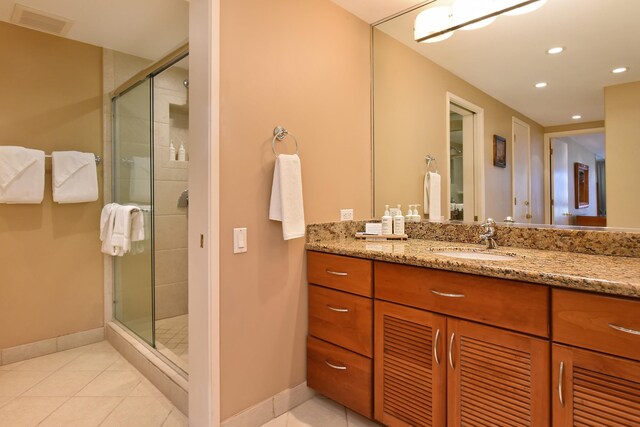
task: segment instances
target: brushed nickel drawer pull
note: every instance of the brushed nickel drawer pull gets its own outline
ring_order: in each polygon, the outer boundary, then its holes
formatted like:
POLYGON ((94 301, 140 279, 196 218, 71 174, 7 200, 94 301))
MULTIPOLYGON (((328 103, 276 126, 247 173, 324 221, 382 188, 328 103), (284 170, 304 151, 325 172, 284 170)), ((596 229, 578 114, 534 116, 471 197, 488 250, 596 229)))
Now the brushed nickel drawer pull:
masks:
POLYGON ((453 362, 452 355, 452 351, 455 335, 455 333, 452 333, 450 340, 449 347, 449 354, 448 352, 449 363, 452 369, 455 369, 453 362))
POLYGON ((448 293, 444 293, 433 290, 431 290, 432 293, 440 296, 454 298, 463 298, 466 296, 463 294, 458 294, 448 293))
POLYGON ((433 351, 435 360, 438 366, 440 365, 438 354, 437 350, 439 337, 440 331, 440 329, 437 329, 435 336, 433 351))
POLYGON ((347 367, 345 366, 335 365, 326 360, 325 359, 325 363, 332 368, 338 370, 347 370, 347 367))
POLYGON ((560 362, 559 370, 558 389, 560 405, 564 407, 563 386, 563 380, 564 362, 560 362))
POLYGON ((608 326, 613 329, 616 330, 630 334, 636 335, 640 335, 640 331, 626 328, 613 324, 609 323, 608 326))
POLYGON ((347 272, 343 272, 333 271, 326 269, 326 273, 333 275, 340 276, 347 276, 348 274, 347 272))
POLYGON ((336 312, 345 313, 349 312, 349 309, 345 308, 340 308, 334 307, 330 305, 326 304, 328 305, 326 305, 328 309, 336 312))

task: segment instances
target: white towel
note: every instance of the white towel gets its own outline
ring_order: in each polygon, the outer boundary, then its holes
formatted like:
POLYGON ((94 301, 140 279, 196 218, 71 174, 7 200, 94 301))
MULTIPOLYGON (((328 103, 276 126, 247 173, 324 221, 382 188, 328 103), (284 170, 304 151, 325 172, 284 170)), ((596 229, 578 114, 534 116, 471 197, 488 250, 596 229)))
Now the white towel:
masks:
MULTIPOLYGON (((118 206, 115 212, 115 215, 113 231, 111 239, 111 244, 114 248, 116 252, 116 255, 121 256, 129 252, 131 248, 132 230, 132 223, 135 218, 141 218, 143 215, 134 215, 133 211, 139 208, 133 206, 118 206)), ((141 214, 138 210, 135 214, 141 214)))
POLYGON ((305 228, 300 160, 297 154, 289 155, 281 154, 276 158, 269 213, 269 219, 282 222, 283 238, 287 240, 303 237, 305 234, 305 228))
POLYGON ((0 203, 19 204, 38 204, 42 202, 44 197, 45 169, 44 162, 44 152, 40 150, 33 150, 22 147, 10 146, 0 146, 0 203))
POLYGON ((59 203, 79 203, 96 201, 98 198, 98 184, 95 157, 94 153, 85 153, 74 151, 68 151, 60 152, 54 151, 52 154, 52 179, 53 201, 59 203))
POLYGON ((129 196, 131 201, 143 203, 149 203, 150 201, 151 187, 150 176, 150 158, 146 157, 137 157, 133 156, 130 174, 130 181, 129 196))
POLYGON ((100 239, 102 242, 101 251, 108 255, 117 255, 117 251, 112 244, 112 237, 114 228, 115 214, 119 205, 115 203, 111 203, 104 206, 101 213, 100 224, 100 239))
POLYGON ((441 212, 441 178, 438 173, 426 172, 424 179, 424 214, 428 214, 429 220, 442 220, 443 218, 441 212))
POLYGON ((151 232, 150 234, 151 224, 151 205, 139 205, 140 212, 132 212, 132 229, 131 233, 132 237, 131 252, 133 254, 139 254, 144 252, 149 249, 150 240, 151 232))

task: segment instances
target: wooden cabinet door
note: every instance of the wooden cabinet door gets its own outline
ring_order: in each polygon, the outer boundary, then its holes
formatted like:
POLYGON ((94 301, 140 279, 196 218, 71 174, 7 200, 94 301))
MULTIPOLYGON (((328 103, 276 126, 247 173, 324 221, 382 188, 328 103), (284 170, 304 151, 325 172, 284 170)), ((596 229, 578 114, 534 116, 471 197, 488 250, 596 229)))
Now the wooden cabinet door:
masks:
POLYGON ((449 318, 447 322, 447 340, 448 421, 448 426, 500 426, 504 427, 531 426, 548 427, 550 422, 549 402, 550 390, 549 380, 550 342, 524 335, 466 321, 449 318))
POLYGON ((640 426, 640 362, 620 358, 580 349, 554 344, 552 352, 553 370, 552 374, 553 390, 552 396, 553 406, 553 427, 592 426, 616 427, 621 426, 640 426))
POLYGON ((446 320, 444 316, 376 300, 375 304, 374 397, 375 419, 390 427, 401 426, 446 426, 446 363, 445 354, 446 320))

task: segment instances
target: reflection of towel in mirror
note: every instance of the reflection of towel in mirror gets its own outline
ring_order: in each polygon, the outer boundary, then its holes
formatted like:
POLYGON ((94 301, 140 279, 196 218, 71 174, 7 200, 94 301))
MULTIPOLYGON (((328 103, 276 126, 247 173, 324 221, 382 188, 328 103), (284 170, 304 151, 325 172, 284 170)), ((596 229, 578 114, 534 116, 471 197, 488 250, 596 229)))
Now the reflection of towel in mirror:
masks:
POLYGON ((269 215, 269 219, 282 222, 283 240, 289 240, 305 236, 305 228, 301 174, 301 167, 298 155, 288 155, 282 154, 277 157, 275 165, 269 215))
POLYGON ((438 173, 426 172, 424 179, 424 192, 423 196, 424 208, 424 214, 428 216, 429 220, 442 220, 441 207, 441 178, 438 173))
POLYGON ((43 202, 45 179, 44 152, 40 150, 35 150, 14 146, 0 146, 0 203, 19 204, 37 204, 43 202))
POLYGON ((53 200, 58 203, 76 203, 97 201, 98 197, 98 186, 95 155, 91 153, 84 153, 75 151, 55 152, 52 152, 52 162, 53 200))

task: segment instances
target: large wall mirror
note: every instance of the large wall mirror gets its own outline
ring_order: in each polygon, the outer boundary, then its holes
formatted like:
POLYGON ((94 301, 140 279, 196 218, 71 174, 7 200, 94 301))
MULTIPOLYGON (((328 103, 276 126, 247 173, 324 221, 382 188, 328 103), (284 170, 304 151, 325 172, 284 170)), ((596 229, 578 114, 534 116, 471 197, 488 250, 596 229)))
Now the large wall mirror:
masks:
POLYGON ((511 216, 519 223, 569 225, 587 224, 619 228, 640 228, 640 200, 629 196, 640 181, 640 171, 633 164, 640 154, 640 122, 637 117, 640 106, 640 28, 636 22, 640 12, 640 2, 620 0, 547 0, 534 12, 513 16, 500 15, 488 26, 468 31, 459 28, 450 37, 437 42, 419 43, 414 40, 414 26, 417 15, 431 8, 455 6, 455 0, 436 0, 418 4, 415 8, 373 25, 374 134, 374 215, 380 217, 386 204, 421 204, 425 219, 429 214, 425 174, 436 171, 432 163, 428 168, 425 157, 435 158, 441 179, 440 196, 441 218, 481 221, 489 217, 499 221, 511 216), (580 184, 592 199, 588 205, 574 203, 575 184, 574 163, 589 166, 588 182, 580 184), (481 121, 466 119, 470 126, 465 127, 460 101, 475 106, 482 112, 481 121), (549 53, 550 48, 562 48, 560 53, 549 53), (494 141, 504 141, 504 146, 495 147, 494 141))

